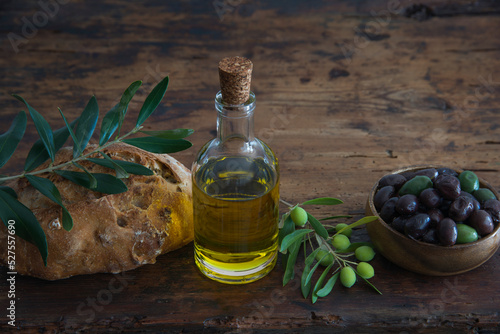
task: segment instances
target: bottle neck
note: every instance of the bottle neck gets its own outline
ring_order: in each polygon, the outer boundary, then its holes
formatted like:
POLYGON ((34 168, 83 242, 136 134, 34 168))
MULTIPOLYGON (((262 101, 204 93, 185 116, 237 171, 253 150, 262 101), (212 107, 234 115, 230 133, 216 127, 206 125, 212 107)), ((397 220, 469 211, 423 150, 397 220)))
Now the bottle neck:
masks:
POLYGON ((218 112, 217 125, 217 137, 222 143, 231 140, 238 140, 246 142, 254 141, 253 126, 254 128, 253 119, 253 112, 255 108, 255 97, 254 93, 250 92, 250 97, 245 103, 238 105, 227 104, 223 101, 221 92, 216 94, 215 103, 215 107, 218 112))

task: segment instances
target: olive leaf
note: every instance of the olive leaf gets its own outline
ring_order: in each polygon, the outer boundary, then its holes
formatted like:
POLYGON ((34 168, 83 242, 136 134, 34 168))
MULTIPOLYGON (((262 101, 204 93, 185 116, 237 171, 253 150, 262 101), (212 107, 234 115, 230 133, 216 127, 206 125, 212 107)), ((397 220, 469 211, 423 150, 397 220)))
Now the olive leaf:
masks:
POLYGON ((182 139, 187 137, 194 133, 194 130, 190 129, 172 129, 174 130, 156 131, 140 131, 140 132, 148 135, 154 137, 168 139, 182 139))
POLYGON ((7 186, 0 186, 0 190, 1 190, 12 196, 13 198, 17 199, 18 197, 15 191, 11 188, 7 186))
POLYGON ((119 179, 109 174, 96 173, 92 173, 93 177, 97 180, 97 185, 95 188, 91 188, 91 185, 88 177, 85 172, 81 172, 62 170, 55 170, 54 172, 59 175, 77 184, 92 190, 98 192, 109 194, 115 194, 122 193, 128 190, 127 186, 119 179))
POLYGON ((357 221, 357 222, 350 224, 336 232, 335 235, 340 234, 349 229, 363 225, 376 220, 379 218, 375 216, 366 216, 357 221))
POLYGON ((111 168, 115 170, 116 176, 116 177, 120 179, 129 177, 129 173, 126 170, 107 155, 104 153, 100 151, 98 152, 103 156, 104 160, 108 162, 111 166, 111 168))
POLYGON ((182 139, 173 140, 160 138, 150 137, 138 137, 140 138, 125 139, 123 142, 154 153, 158 153, 162 154, 167 153, 173 153, 177 152, 182 151, 192 146, 192 143, 186 140, 182 139))
MULTIPOLYGON (((33 145, 29 152, 27 157, 25 161, 25 165, 24 170, 28 172, 33 170, 42 164, 48 159, 49 159, 49 155, 41 139, 38 139, 33 145)), ((63 146, 67 140, 69 136, 69 131, 67 126, 63 126, 63 127, 53 132, 54 142, 56 152, 60 150, 63 146)), ((78 120, 78 118, 68 125, 73 129, 78 120)))
POLYGON ((97 186, 97 180, 94 175, 83 166, 77 163, 78 162, 73 162, 72 164, 81 170, 87 175, 88 179, 88 188, 92 190, 96 190, 97 186))
POLYGON ((27 121, 26 112, 22 111, 17 114, 10 127, 4 134, 0 135, 0 167, 4 166, 6 162, 10 159, 12 155, 15 151, 25 132, 27 121))
POLYGON ((308 221, 310 222, 314 229, 317 234, 323 238, 326 239, 328 238, 328 233, 324 226, 318 221, 315 217, 308 213, 308 221))
POLYGON ((312 278, 313 275, 316 270, 321 263, 321 261, 329 254, 325 254, 324 256, 319 259, 309 272, 306 277, 304 281, 304 284, 308 284, 312 278))
POLYGON ((326 277, 333 265, 333 261, 331 264, 327 266, 327 267, 323 272, 320 277, 317 281, 313 289, 312 298, 312 303, 315 303, 317 300, 318 296, 317 294, 323 284, 323 283, 326 278, 326 277))
POLYGON ((312 284, 311 279, 307 280, 308 277, 311 270, 311 266, 315 259, 316 255, 319 251, 321 249, 317 248, 307 256, 305 260, 305 265, 304 270, 301 277, 301 291, 304 298, 305 298, 309 295, 312 284))
POLYGON ((302 241, 298 240, 290 246, 289 247, 289 252, 287 255, 287 259, 286 263, 287 263, 284 276, 283 279, 283 286, 285 286, 288 282, 294 278, 294 274, 295 274, 294 268, 298 254, 298 253, 300 249, 301 242, 302 241))
POLYGON ((101 129, 99 143, 100 146, 104 145, 112 136, 118 128, 118 133, 119 133, 124 120, 125 115, 127 111, 129 103, 139 88, 142 84, 142 81, 135 81, 127 88, 123 94, 119 102, 110 110, 106 114, 103 119, 101 123, 101 129))
POLYGON ((282 228, 279 230, 278 237, 279 241, 279 245, 281 245, 284 237, 295 231, 295 225, 290 215, 286 215, 288 216, 284 219, 284 224, 282 228))
POLYGON ((334 216, 331 216, 319 219, 319 221, 329 220, 333 219, 348 218, 352 218, 352 216, 350 215, 338 215, 334 216))
POLYGON ((335 198, 327 197, 323 197, 325 198, 318 198, 310 200, 307 201, 302 203, 301 205, 334 205, 343 204, 343 201, 340 200, 335 198))
POLYGON ((311 268, 311 266, 306 264, 302 273, 301 278, 301 292, 304 298, 307 298, 310 292, 312 284, 312 283, 309 279, 309 282, 306 282, 306 280, 310 272, 311 268))
POLYGON ((72 230, 73 224, 73 220, 69 212, 63 204, 61 196, 57 188, 49 179, 40 177, 33 175, 26 175, 27 180, 29 181, 31 185, 48 198, 53 201, 61 207, 62 211, 62 224, 64 229, 68 231, 72 230))
POLYGON ((307 256, 305 260, 305 264, 311 266, 314 261, 317 253, 319 252, 320 248, 317 248, 307 256))
POLYGON ((38 249, 42 257, 45 267, 47 264, 48 248, 45 234, 38 221, 30 209, 29 209, 20 202, 14 198, 9 194, 0 189, 0 218, 7 227, 9 221, 14 221, 15 231, 16 235, 35 245, 38 249))
POLYGON ((110 140, 114 133, 118 130, 118 136, 125 117, 124 116, 128 109, 128 105, 123 107, 119 101, 117 104, 106 113, 101 123, 101 130, 100 134, 99 145, 103 145, 110 140))
POLYGON ((17 99, 25 104, 35 125, 37 131, 44 145, 44 146, 48 153, 51 160, 54 161, 55 157, 55 146, 54 142, 53 133, 50 126, 43 116, 40 114, 26 102, 24 98, 14 94, 13 96, 17 99))
POLYGON ((168 86, 169 81, 169 77, 167 76, 156 85, 152 91, 147 97, 140 111, 136 124, 137 127, 141 126, 143 123, 153 112, 156 109, 163 98, 168 86))
POLYGON ((77 142, 77 138, 73 129, 73 128, 67 120, 61 109, 59 107, 57 108, 60 113, 60 114, 64 121, 66 126, 66 128, 72 139, 75 144, 77 142))
POLYGON ((314 230, 308 229, 301 229, 293 232, 285 237, 284 238, 281 244, 281 245, 280 251, 282 252, 286 250, 293 244, 299 240, 300 240, 307 234, 313 231, 314 230))
POLYGON ((317 297, 326 297, 332 290, 340 274, 340 272, 338 272, 334 274, 321 289, 317 290, 315 294, 316 294, 317 297))
POLYGON ((73 157, 76 158, 80 156, 83 152, 87 145, 94 131, 97 124, 99 114, 99 110, 96 98, 92 96, 81 115, 77 126, 74 132, 74 136, 73 157))
POLYGON ((382 295, 382 292, 375 287, 370 281, 360 275, 357 271, 353 269, 357 276, 358 276, 366 283, 374 289, 378 294, 382 295))
POLYGON ((87 160, 96 164, 115 169, 116 165, 122 168, 126 172, 131 174, 142 175, 154 175, 154 172, 148 168, 142 165, 136 163, 120 160, 111 159, 108 155, 108 159, 92 158, 88 158, 87 160))

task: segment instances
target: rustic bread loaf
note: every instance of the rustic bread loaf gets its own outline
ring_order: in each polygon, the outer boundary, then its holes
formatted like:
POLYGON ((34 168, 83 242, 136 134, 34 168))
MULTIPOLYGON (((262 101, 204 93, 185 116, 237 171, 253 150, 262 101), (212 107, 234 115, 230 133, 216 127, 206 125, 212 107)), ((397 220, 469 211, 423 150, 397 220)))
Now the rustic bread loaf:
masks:
MULTIPOLYGON (((50 179, 60 191, 64 204, 73 217, 75 227, 69 232, 62 228, 61 208, 34 189, 24 178, 9 184, 17 193, 21 202, 33 211, 46 234, 48 245, 47 265, 45 268, 38 249, 33 245, 16 236, 16 271, 21 274, 52 280, 65 278, 75 275, 104 272, 115 273, 132 269, 148 263, 154 263, 158 255, 177 249, 193 240, 193 231, 191 179, 190 171, 175 159, 165 154, 153 154, 126 144, 115 144, 102 151, 115 159, 138 163, 151 169, 156 174, 151 176, 130 175, 129 179, 123 179, 129 190, 125 193, 110 195, 94 192, 71 182, 53 173, 38 175, 50 179)), ((58 152, 54 166, 72 159, 72 148, 63 148, 58 152)), ((87 162, 81 162, 90 172, 115 174, 114 170, 87 162)), ((1 223, 0 232, 0 245, 5 251, 7 243, 7 229, 1 223)), ((7 252, 1 252, 0 261, 4 266, 7 262, 7 252)), ((47 168, 47 163, 39 168, 47 168)), ((74 167, 68 170, 78 170, 74 167)), ((90 145, 87 150, 93 149, 90 145)))

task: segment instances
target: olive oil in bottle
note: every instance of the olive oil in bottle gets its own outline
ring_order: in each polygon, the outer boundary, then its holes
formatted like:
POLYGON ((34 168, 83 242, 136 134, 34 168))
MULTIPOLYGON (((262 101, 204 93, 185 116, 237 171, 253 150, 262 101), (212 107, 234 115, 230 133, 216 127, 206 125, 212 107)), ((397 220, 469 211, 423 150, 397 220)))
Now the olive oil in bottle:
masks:
POLYGON ((210 278, 224 283, 239 284, 252 282, 264 276, 271 271, 276 262, 278 248, 279 186, 279 173, 277 160, 271 149, 253 135, 253 113, 255 106, 255 96, 249 89, 252 64, 249 60, 241 57, 224 58, 219 64, 221 90, 216 97, 215 104, 218 112, 217 129, 218 135, 201 149, 192 167, 195 241, 195 263, 203 274, 210 278))

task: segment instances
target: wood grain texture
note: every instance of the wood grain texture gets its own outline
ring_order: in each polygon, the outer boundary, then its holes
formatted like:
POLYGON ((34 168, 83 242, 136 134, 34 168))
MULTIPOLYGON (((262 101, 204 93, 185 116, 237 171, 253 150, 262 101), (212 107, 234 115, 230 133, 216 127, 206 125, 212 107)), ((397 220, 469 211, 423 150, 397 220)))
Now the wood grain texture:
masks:
MULTIPOLYGON (((194 128, 193 149, 174 155, 189 168, 198 148, 214 136, 216 115, 212 103, 218 88, 217 62, 225 56, 242 55, 254 62, 252 89, 257 97, 255 133, 275 149, 281 164, 281 196, 292 204, 318 196, 335 196, 346 203, 331 210, 315 209, 317 216, 350 213, 359 218, 363 213, 367 194, 379 176, 401 167, 428 162, 473 170, 499 190, 500 68, 500 8, 497 1, 309 1, 183 1, 61 0, 47 12, 38 1, 5 0, 0 5, 0 132, 4 132, 23 106, 9 94, 22 96, 56 128, 64 126, 56 107, 61 107, 71 122, 95 93, 102 115, 117 102, 124 89, 136 79, 145 82, 130 106, 124 129, 132 128, 145 96, 163 76, 170 75, 170 86, 156 113, 144 124, 148 130, 194 128), (24 38, 16 53, 8 37, 10 32, 24 38), (41 12, 46 12, 47 22, 30 32, 25 22, 44 23, 41 12), (214 3, 225 3, 224 12, 215 8, 214 3)), ((45 332, 103 331, 226 332, 342 332, 375 333, 415 331, 423 333, 498 333, 500 329, 500 253, 472 272, 451 277, 428 277, 402 270, 378 255, 373 262, 376 274, 372 281, 384 294, 379 296, 363 283, 346 290, 337 285, 332 295, 315 303, 302 299, 296 280, 286 287, 281 286, 283 267, 281 261, 269 276, 248 286, 226 286, 204 279, 194 266, 192 244, 159 258, 158 262, 121 275, 90 275, 51 283, 19 275, 16 281, 17 328, 11 328, 2 316, 2 331, 45 332)), ((31 120, 24 139, 12 160, 2 170, 2 174, 20 171, 28 151, 37 136, 31 120)), ((0 305, 7 306, 7 276, 4 269, 0 275, 0 305)), ((369 240, 363 228, 357 232, 359 240, 369 240)))

